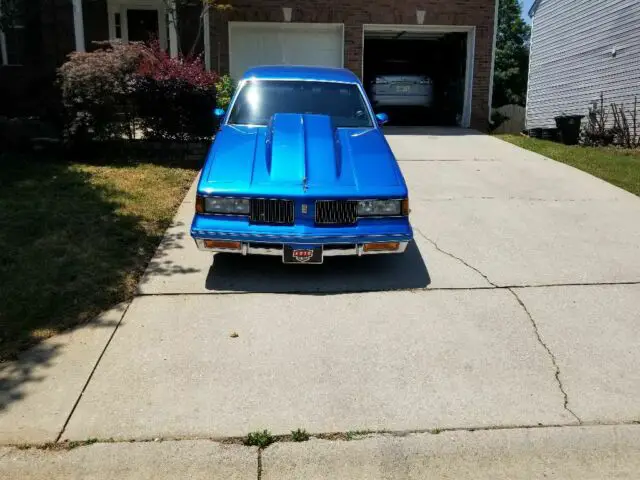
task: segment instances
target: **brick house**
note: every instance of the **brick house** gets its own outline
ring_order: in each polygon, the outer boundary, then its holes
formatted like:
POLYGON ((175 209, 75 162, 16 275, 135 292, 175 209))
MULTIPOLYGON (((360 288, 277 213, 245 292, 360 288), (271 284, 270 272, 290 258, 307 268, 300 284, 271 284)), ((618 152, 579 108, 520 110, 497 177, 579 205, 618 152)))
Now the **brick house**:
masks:
POLYGON ((407 65, 437 76, 440 71, 449 70, 446 84, 457 100, 457 124, 485 129, 489 118, 492 84, 497 0, 279 0, 230 0, 233 9, 224 12, 212 11, 204 16, 201 39, 196 43, 200 10, 197 0, 178 10, 178 30, 172 20, 170 0, 27 0, 30 12, 16 28, 1 35, 2 66, 0 70, 0 92, 8 98, 21 98, 39 82, 46 82, 69 52, 91 50, 93 42, 117 38, 125 40, 147 40, 151 33, 173 55, 188 52, 195 42, 195 51, 203 54, 208 68, 237 77, 247 67, 256 64, 317 64, 349 68, 364 80, 375 73, 382 60, 407 65), (19 34, 30 41, 19 44, 19 34))

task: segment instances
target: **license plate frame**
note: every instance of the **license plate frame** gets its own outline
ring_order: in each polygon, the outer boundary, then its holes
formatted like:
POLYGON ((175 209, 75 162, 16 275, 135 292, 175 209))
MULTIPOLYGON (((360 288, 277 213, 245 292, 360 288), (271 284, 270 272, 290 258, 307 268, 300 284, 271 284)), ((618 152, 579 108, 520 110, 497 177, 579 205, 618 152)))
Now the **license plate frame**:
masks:
POLYGON ((323 250, 323 246, 314 245, 284 244, 283 249, 282 261, 286 264, 316 264, 314 265, 322 264, 324 260, 323 250))

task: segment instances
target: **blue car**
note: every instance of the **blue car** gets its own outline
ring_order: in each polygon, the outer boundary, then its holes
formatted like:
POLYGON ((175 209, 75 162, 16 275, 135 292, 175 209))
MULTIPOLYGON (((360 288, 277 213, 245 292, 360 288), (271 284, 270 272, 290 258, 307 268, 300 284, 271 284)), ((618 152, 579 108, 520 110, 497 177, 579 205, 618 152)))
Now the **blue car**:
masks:
POLYGON ((221 118, 221 126, 207 157, 197 189, 196 210, 190 233, 201 251, 280 256, 285 263, 319 264, 329 256, 403 253, 414 236, 408 219, 409 207, 407 186, 394 156, 381 130, 381 126, 388 118, 383 114, 375 115, 358 78, 346 69, 288 66, 267 66, 250 69, 240 81, 227 112, 215 111, 221 118))

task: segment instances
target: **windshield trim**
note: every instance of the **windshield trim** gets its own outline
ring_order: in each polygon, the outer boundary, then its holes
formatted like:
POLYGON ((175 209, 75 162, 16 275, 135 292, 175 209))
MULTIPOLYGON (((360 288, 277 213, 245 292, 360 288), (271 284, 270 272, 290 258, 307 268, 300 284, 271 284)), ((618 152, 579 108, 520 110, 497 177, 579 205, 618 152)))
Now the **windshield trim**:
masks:
POLYGON ((356 128, 367 129, 379 129, 380 127, 377 121, 371 105, 365 92, 363 87, 360 83, 334 80, 321 80, 306 78, 296 78, 292 77, 280 78, 275 77, 266 79, 251 77, 240 81, 232 99, 224 118, 223 125, 251 127, 265 127, 268 125, 262 124, 254 124, 232 123, 229 121, 231 112, 235 106, 238 96, 247 83, 255 81, 262 82, 277 81, 281 81, 302 82, 300 81, 310 82, 336 84, 353 85, 357 88, 365 105, 369 117, 370 125, 362 127, 335 127, 339 129, 347 128, 352 129, 356 128))

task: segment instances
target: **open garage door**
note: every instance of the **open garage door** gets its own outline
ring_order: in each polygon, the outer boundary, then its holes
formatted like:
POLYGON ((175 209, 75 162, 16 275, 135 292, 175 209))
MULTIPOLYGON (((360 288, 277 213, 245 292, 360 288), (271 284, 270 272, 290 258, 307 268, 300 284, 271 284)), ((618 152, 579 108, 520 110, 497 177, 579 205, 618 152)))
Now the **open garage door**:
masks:
POLYGON ((230 71, 232 78, 239 79, 248 68, 261 65, 297 65, 343 67, 343 24, 330 24, 258 22, 229 22, 229 35, 230 71))
POLYGON ((364 38, 363 82, 376 111, 389 113, 392 124, 417 125, 457 125, 466 127, 470 126, 475 31, 475 27, 454 26, 379 25, 364 25, 364 38))

